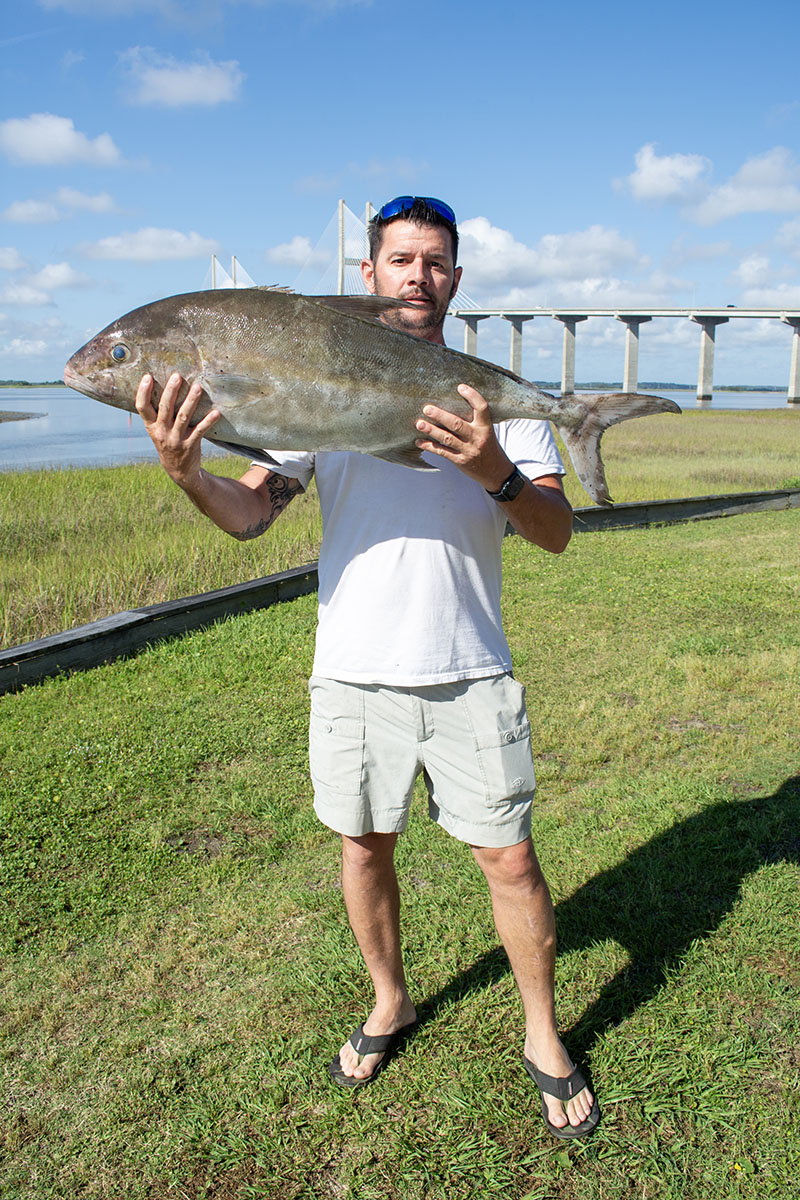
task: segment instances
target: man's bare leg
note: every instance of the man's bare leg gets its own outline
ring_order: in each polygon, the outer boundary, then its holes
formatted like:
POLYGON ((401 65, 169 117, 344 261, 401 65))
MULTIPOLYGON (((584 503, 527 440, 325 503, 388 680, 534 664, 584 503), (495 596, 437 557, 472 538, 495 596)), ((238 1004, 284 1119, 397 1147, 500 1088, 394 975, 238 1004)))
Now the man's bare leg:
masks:
MULTIPOLYGON (((400 898, 393 858, 398 834, 374 834, 353 838, 343 836, 342 876, 344 898, 350 923, 374 986, 376 1003, 364 1025, 364 1033, 374 1036, 391 1033, 416 1020, 416 1011, 407 990, 401 953, 399 920, 400 898)), ((362 1078, 370 1076, 382 1058, 383 1054, 371 1054, 360 1058, 348 1040, 338 1057, 344 1074, 362 1078)))
MULTIPOLYGON (((525 1054, 540 1071, 557 1078, 569 1076, 574 1066, 558 1035, 554 1004, 555 924, 551 899, 530 838, 514 846, 499 848, 472 847, 476 859, 486 877, 490 890, 496 927, 508 955, 523 1002, 526 1020, 525 1054)), ((554 1097, 545 1096, 550 1121, 556 1126, 579 1125, 589 1117, 594 1099, 588 1089, 584 1089, 570 1100, 566 1107, 554 1097)))

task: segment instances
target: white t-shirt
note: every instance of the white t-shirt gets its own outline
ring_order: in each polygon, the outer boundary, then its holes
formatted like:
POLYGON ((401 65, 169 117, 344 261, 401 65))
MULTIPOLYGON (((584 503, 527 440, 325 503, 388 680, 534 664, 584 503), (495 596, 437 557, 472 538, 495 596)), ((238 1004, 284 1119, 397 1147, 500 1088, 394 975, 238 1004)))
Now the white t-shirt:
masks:
MULTIPOLYGON (((402 686, 419 686, 497 674, 510 670, 510 651, 501 625, 501 547, 507 517, 482 487, 446 460, 425 453, 425 459, 440 469, 420 472, 367 455, 348 452, 271 452, 279 473, 298 479, 305 488, 315 473, 323 518, 323 539, 319 562, 319 615, 313 674, 344 681, 402 686)), ((494 426, 502 447, 529 479, 565 471, 548 423, 515 419, 494 426)))

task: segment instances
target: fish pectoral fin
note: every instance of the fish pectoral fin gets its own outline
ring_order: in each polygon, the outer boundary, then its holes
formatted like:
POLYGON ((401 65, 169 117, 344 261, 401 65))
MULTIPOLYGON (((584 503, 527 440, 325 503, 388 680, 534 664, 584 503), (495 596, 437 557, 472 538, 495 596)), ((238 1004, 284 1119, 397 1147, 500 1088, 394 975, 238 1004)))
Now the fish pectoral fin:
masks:
POLYGON ((379 453, 375 452, 373 456, 381 459, 387 462, 418 470, 428 471, 433 470, 438 470, 438 467, 423 460, 421 451, 415 447, 402 449, 390 449, 379 453))
POLYGON ((252 377, 228 373, 203 371, 199 379, 213 405, 217 406, 223 402, 228 405, 244 405, 263 398, 265 393, 264 384, 256 383, 252 377))
POLYGON ((406 301, 390 297, 366 295, 345 296, 341 295, 304 297, 305 299, 339 311, 347 315, 367 319, 378 320, 383 313, 398 308, 411 308, 415 307, 406 301))
POLYGON ((279 465, 267 450, 250 447, 208 436, 205 440, 226 451, 246 458, 253 462, 266 467, 271 468, 279 465))

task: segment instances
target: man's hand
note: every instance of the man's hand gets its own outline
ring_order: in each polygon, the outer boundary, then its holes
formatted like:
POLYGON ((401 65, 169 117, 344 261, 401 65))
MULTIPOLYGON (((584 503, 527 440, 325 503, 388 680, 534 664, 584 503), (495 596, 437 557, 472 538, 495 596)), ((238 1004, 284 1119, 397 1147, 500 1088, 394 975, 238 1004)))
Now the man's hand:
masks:
POLYGON ((190 489, 197 479, 201 470, 201 442, 204 435, 222 416, 218 410, 213 409, 193 427, 190 423, 203 392, 202 386, 195 381, 188 389, 180 374, 175 373, 169 378, 156 405, 153 401, 154 380, 151 375, 144 375, 137 390, 135 405, 158 452, 162 465, 169 475, 179 486, 190 489), (185 393, 181 401, 181 392, 185 393))
MULTIPOLYGON (((448 459, 488 491, 497 493, 516 466, 508 457, 496 438, 488 404, 478 391, 468 385, 459 385, 458 390, 472 408, 472 418, 462 418, 433 405, 424 406, 423 412, 426 419, 417 420, 416 429, 426 436, 415 441, 416 446, 448 459)), ((516 499, 501 505, 509 521, 516 531, 528 540, 553 553, 562 553, 570 539, 572 528, 572 510, 564 494, 559 475, 549 475, 532 481, 527 479, 516 499)))
POLYGON ((464 384, 458 386, 458 392, 472 407, 472 418, 463 418, 434 405, 426 405, 423 410, 424 418, 416 421, 416 429, 426 437, 416 439, 418 449, 432 452, 448 459, 487 490, 497 492, 514 469, 514 465, 500 445, 494 431, 489 405, 480 393, 472 387, 464 384))

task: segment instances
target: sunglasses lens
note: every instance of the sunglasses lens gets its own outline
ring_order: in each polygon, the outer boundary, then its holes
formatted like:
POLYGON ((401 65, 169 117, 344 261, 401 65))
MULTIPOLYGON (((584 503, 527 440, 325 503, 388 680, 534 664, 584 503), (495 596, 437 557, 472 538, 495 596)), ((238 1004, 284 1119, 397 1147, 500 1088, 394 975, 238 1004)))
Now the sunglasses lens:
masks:
POLYGON ((383 206, 380 210, 379 217, 385 220, 395 216, 404 211, 406 211, 412 207, 415 199, 413 196, 402 196, 396 198, 383 206))
POLYGON ((401 213, 410 210, 417 199, 421 200, 451 224, 456 225, 455 213, 447 204, 435 198, 427 197, 401 196, 384 205, 379 212, 380 219, 387 220, 401 213))

